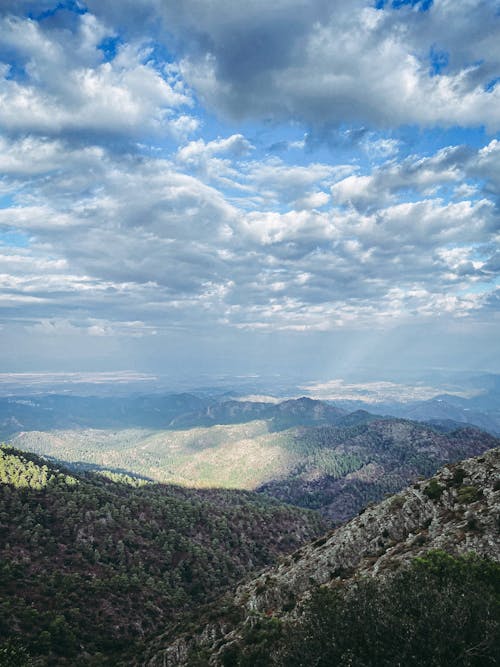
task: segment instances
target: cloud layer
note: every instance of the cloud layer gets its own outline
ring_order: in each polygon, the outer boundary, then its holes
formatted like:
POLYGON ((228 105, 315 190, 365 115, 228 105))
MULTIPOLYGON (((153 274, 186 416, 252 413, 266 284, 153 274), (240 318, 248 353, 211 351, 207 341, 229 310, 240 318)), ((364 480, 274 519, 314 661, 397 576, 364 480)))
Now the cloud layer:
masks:
POLYGON ((96 146, 82 149, 48 139, 3 141, 4 188, 15 193, 13 205, 0 211, 2 228, 27 234, 30 246, 4 249, 3 300, 22 304, 23 316, 76 312, 102 317, 104 312, 120 315, 118 328, 89 328, 91 336, 124 330, 126 312, 135 312, 134 320, 144 321, 144 335, 175 323, 193 327, 202 318, 236 327, 303 330, 355 325, 374 326, 390 319, 450 315, 462 317, 484 310, 498 271, 498 209, 491 194, 500 164, 500 143, 494 140, 478 151, 450 147, 428 158, 413 156, 400 162, 392 160, 365 173, 314 162, 307 167, 289 166, 276 158, 260 161, 248 160, 249 143, 237 135, 211 143, 188 143, 170 160, 140 156, 116 156, 96 146), (199 173, 196 177, 183 172, 187 162, 199 173), (31 160, 23 172, 27 149, 31 160))
POLYGON ((494 135, 500 124, 500 52, 498 3, 478 0, 392 3, 281 0, 275 3, 183 0, 182 4, 149 0, 140 3, 90 0, 57 9, 56 3, 3 3, 0 15, 0 300, 4 332, 29 342, 42 339, 136 341, 182 335, 196 347, 196 337, 276 333, 293 335, 383 331, 396 327, 476 326, 483 330, 498 325, 500 142, 494 135), (445 135, 450 141, 412 139, 399 128, 411 125, 421 128, 461 126, 461 133, 445 135), (491 134, 471 130, 483 124, 491 134))

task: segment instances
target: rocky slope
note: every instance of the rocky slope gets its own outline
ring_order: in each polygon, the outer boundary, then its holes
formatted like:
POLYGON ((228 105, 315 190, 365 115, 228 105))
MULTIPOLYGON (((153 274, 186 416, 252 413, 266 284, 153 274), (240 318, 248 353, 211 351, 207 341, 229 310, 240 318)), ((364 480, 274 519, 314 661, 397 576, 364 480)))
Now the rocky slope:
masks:
POLYGON ((256 578, 240 586, 231 600, 227 600, 208 612, 208 622, 192 635, 185 635, 172 642, 172 636, 163 636, 150 647, 142 662, 150 667, 187 665, 189 657, 201 649, 206 659, 199 664, 222 665, 222 658, 229 645, 238 645, 247 627, 260 617, 281 619, 294 614, 313 589, 319 585, 333 586, 343 581, 348 583, 361 574, 382 577, 400 568, 416 557, 436 549, 455 554, 473 553, 500 561, 499 523, 500 517, 500 449, 496 448, 476 458, 443 467, 433 478, 415 484, 375 506, 369 507, 353 520, 283 559, 279 565, 265 570, 256 578))

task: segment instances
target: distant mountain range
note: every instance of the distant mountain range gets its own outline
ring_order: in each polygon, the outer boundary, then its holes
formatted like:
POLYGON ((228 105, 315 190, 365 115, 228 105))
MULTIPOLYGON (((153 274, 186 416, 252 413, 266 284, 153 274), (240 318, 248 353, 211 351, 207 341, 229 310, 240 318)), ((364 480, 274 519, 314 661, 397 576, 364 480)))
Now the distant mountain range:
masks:
POLYGON ((326 403, 305 398, 275 403, 202 398, 191 394, 150 395, 123 397, 88 397, 50 394, 39 397, 18 397, 0 398, 0 432, 4 438, 20 431, 89 428, 99 428, 182 429, 220 424, 242 423, 258 419, 271 420, 273 429, 278 430, 296 425, 325 424, 334 423, 347 412, 326 403))
POLYGON ((189 394, 147 395, 120 397, 100 397, 49 394, 40 396, 32 396, 4 397, 0 398, 0 433, 4 438, 21 431, 87 428, 143 428, 156 429, 169 428, 174 420, 190 414, 197 415, 207 409, 211 402, 189 394))
POLYGON ((457 424, 467 424, 475 426, 494 434, 500 434, 500 394, 491 392, 480 397, 467 399, 451 395, 441 395, 429 400, 405 404, 384 404, 370 408, 377 413, 381 412, 414 420, 439 423, 453 422, 457 424))
POLYGON ((260 419, 268 420, 270 429, 277 431, 295 426, 332 425, 341 423, 342 418, 356 420, 361 417, 346 418, 351 413, 361 411, 384 416, 392 416, 444 425, 451 428, 455 425, 474 425, 493 434, 500 434, 500 391, 496 386, 481 395, 467 399, 452 395, 440 395, 430 400, 405 403, 368 403, 361 401, 338 401, 334 404, 305 397, 290 400, 270 402, 242 400, 235 400, 229 397, 207 397, 187 393, 158 395, 159 394, 109 397, 99 397, 49 394, 37 396, 20 396, 0 397, 0 437, 5 439, 21 431, 65 430, 82 428, 109 429, 137 428, 154 430, 171 429, 183 429, 206 426, 243 423, 260 419))
POLYGON ((453 394, 439 394, 427 400, 400 402, 391 401, 365 402, 357 400, 336 400, 336 406, 349 412, 356 409, 366 409, 373 413, 381 415, 390 415, 424 422, 467 424, 475 426, 494 434, 500 434, 500 378, 496 374, 483 378, 484 389, 477 392, 474 396, 467 398, 453 394))

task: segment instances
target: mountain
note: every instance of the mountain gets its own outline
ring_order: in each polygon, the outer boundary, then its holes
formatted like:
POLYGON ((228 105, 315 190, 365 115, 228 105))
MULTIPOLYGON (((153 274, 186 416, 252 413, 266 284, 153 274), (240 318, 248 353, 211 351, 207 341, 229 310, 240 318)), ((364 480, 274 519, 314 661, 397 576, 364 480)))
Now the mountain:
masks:
POLYGON ((345 411, 327 403, 305 397, 299 399, 283 401, 276 406, 272 419, 272 430, 284 430, 296 426, 304 427, 325 425, 338 423, 346 414, 345 411))
POLYGON ((475 426, 495 435, 500 435, 500 390, 496 384, 489 389, 482 391, 476 395, 468 398, 451 394, 439 394, 430 399, 404 402, 384 401, 367 403, 360 400, 336 400, 336 406, 348 412, 355 410, 369 409, 371 413, 379 415, 389 415, 401 418, 426 422, 437 421, 452 421, 463 426, 468 425, 475 426))
POLYGON ((239 400, 222 400, 214 401, 203 410, 189 414, 182 415, 172 421, 171 426, 179 428, 242 423, 257 420, 267 420, 271 431, 278 431, 285 430, 297 425, 305 426, 335 424, 345 415, 345 411, 322 401, 302 397, 297 399, 293 399, 275 403, 239 400))
POLYGON ((380 416, 371 413, 363 409, 359 409, 348 413, 338 419, 335 426, 346 428, 367 424, 373 421, 380 419, 380 416))
POLYGON ((117 429, 136 428, 144 430, 182 429, 223 424, 238 424, 260 419, 269 421, 271 430, 283 430, 296 425, 312 425, 335 424, 346 412, 331 405, 304 397, 276 403, 208 398, 185 393, 181 394, 104 397, 80 396, 51 394, 39 396, 0 397, 0 437, 8 438, 21 431, 71 430, 84 428, 103 429, 117 429))
POLYGON ((159 627, 178 622, 192 609, 219 595, 240 579, 318 535, 326 528, 316 513, 280 504, 271 498, 244 491, 198 490, 149 483, 121 475, 89 473, 78 474, 33 455, 8 447, 0 448, 0 665, 29 665, 116 665, 121 659, 127 665, 138 646, 159 627))
POLYGON ((380 500, 387 493, 394 493, 421 475, 430 475, 442 464, 477 454, 500 444, 499 440, 476 429, 464 428, 445 433, 422 423, 392 418, 381 419, 362 411, 339 417, 323 403, 302 399, 273 407, 275 416, 271 419, 184 429, 156 430, 125 429, 121 430, 87 429, 42 432, 34 431, 22 432, 10 440, 17 447, 76 464, 77 468, 97 466, 121 472, 126 471, 151 480, 194 487, 217 487, 254 490, 292 504, 318 510, 334 524, 352 518, 368 502, 380 500), (320 421, 337 418, 337 425, 300 426, 282 430, 283 421, 313 420, 320 421))
POLYGON ((484 396, 471 399, 466 399, 445 394, 437 396, 430 400, 418 402, 404 406, 394 406, 390 409, 392 414, 410 419, 423 421, 436 420, 452 420, 458 423, 474 425, 495 434, 500 434, 500 396, 496 395, 494 404, 490 403, 489 396, 484 396))
POLYGON ((20 431, 89 428, 128 428, 159 429, 169 427, 172 421, 180 415, 197 413, 206 408, 210 401, 188 394, 151 395, 104 397, 48 394, 39 396, 22 396, 0 397, 0 435, 5 439, 20 431))
POLYGON ((267 569, 198 616, 198 630, 167 632, 152 642, 139 662, 148 667, 192 665, 325 665, 469 665, 478 667, 497 664, 500 657, 498 597, 500 585, 498 521, 500 510, 500 449, 494 449, 481 456, 443 467, 433 478, 418 483, 362 512, 357 518, 281 560, 280 564, 267 569), (474 552, 477 558, 463 556, 474 552))
POLYGON ((477 429, 463 428, 446 433, 442 433, 424 424, 400 419, 374 419, 370 416, 369 420, 351 428, 329 427, 298 429, 290 435, 293 443, 289 446, 302 452, 301 460, 294 469, 283 476, 258 487, 258 491, 295 505, 317 509, 334 523, 340 523, 355 516, 359 510, 370 502, 381 500, 385 494, 397 492, 420 476, 429 476, 442 464, 479 454, 500 444, 500 440, 477 429))

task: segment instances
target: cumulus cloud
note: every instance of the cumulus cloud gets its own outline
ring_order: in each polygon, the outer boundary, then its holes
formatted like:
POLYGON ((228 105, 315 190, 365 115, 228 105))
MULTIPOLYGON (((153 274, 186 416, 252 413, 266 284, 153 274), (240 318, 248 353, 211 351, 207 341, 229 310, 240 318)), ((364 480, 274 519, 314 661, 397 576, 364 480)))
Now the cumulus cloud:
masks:
POLYGON ((361 211, 392 202, 404 191, 410 191, 419 195, 433 193, 441 186, 461 182, 465 177, 466 169, 472 169, 474 161, 478 161, 481 157, 467 146, 450 146, 442 149, 430 157, 410 156, 401 161, 392 160, 374 168, 371 174, 352 174, 332 185, 332 195, 339 204, 348 204, 361 211))
POLYGON ((100 46, 105 38, 115 38, 115 33, 93 15, 88 13, 74 17, 72 25, 60 27, 26 18, 6 16, 0 19, 0 126, 7 132, 57 135, 79 133, 80 139, 86 134, 101 134, 121 137, 129 140, 147 133, 166 131, 183 136, 197 128, 197 122, 183 111, 192 104, 191 97, 174 66, 155 62, 151 45, 144 42, 118 44, 114 55, 107 59, 100 46), (16 64, 15 70, 10 64, 14 59, 16 64))
POLYGON ((266 203, 277 202, 298 202, 302 198, 310 196, 320 188, 328 190, 330 185, 341 176, 352 171, 352 167, 348 165, 331 166, 326 164, 316 163, 311 163, 306 166, 290 165, 275 157, 260 162, 247 165, 246 176, 248 181, 266 203))
POLYGON ((196 164, 200 161, 210 158, 216 155, 228 155, 238 157, 246 155, 254 148, 250 142, 241 134, 236 134, 229 137, 206 142, 202 139, 190 142, 178 150, 177 155, 179 160, 187 164, 196 164))
POLYGON ((243 6, 221 0, 209 4, 188 0, 180 5, 168 2, 161 5, 166 28, 179 37, 184 47, 184 56, 181 65, 184 76, 210 106, 234 118, 295 118, 314 124, 368 123, 373 126, 384 127, 410 123, 449 126, 457 124, 472 126, 484 124, 494 130, 500 127, 498 99, 500 88, 492 83, 498 73, 500 50, 497 39, 499 18, 495 1, 469 0, 465 3, 436 0, 424 12, 407 5, 386 3, 378 8, 366 0, 330 3, 322 1, 284 0, 278 3, 251 2, 243 6), (447 66, 437 68, 438 54, 447 66))
POLYGON ((149 335, 172 326, 195 328, 221 325, 254 330, 323 331, 354 326, 376 326, 400 320, 449 316, 462 318, 481 312, 499 267, 494 255, 499 213, 489 193, 497 165, 495 142, 475 151, 452 147, 425 158, 414 156, 374 167, 371 172, 343 177, 347 168, 314 163, 307 167, 290 167, 274 159, 265 163, 249 160, 250 143, 240 136, 187 145, 186 157, 226 155, 228 169, 236 169, 243 191, 229 202, 224 190, 204 183, 202 178, 181 172, 182 159, 171 162, 162 158, 120 155, 90 146, 84 150, 58 140, 36 140, 32 145, 35 157, 29 194, 19 189, 20 156, 26 149, 26 139, 3 142, 14 202, 0 211, 0 226, 30 233, 30 247, 2 253, 5 269, 0 288, 11 318, 18 311, 49 328, 66 321, 91 335, 149 335), (452 184, 481 173, 474 199, 447 200, 437 193, 407 201, 407 189, 423 193, 434 178, 452 184), (248 198, 263 202, 259 210, 248 210, 248 198), (334 181, 331 198, 318 189, 334 181), (301 193, 311 200, 298 207, 295 196, 301 193), (53 170, 53 154, 59 154, 59 169, 53 170), (101 323, 116 320, 117 328, 101 323), (123 322, 143 322, 127 328, 123 322))
POLYGON ((180 147, 176 154, 177 161, 183 169, 189 170, 209 182, 215 182, 222 186, 244 190, 240 182, 240 172, 234 162, 249 155, 255 148, 242 134, 235 134, 228 137, 206 142, 202 139, 191 141, 187 144, 180 147))

